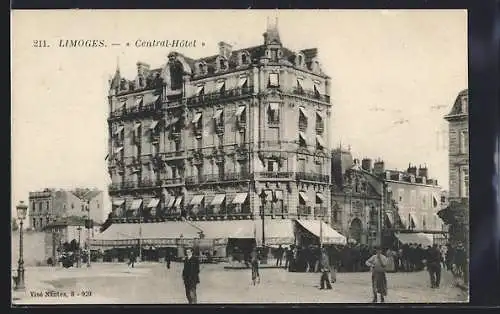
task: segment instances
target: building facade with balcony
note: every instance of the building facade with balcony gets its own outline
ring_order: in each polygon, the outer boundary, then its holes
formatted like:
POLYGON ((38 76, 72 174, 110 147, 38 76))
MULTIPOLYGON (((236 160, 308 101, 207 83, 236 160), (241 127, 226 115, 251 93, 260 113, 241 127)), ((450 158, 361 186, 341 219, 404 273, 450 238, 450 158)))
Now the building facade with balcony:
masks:
POLYGON ((317 49, 309 49, 293 52, 283 46, 276 25, 268 25, 262 45, 236 50, 227 43, 219 42, 219 51, 215 56, 193 59, 171 51, 165 65, 158 69, 152 69, 144 63, 137 63, 137 76, 132 81, 122 78, 118 69, 110 83, 109 102, 109 173, 112 182, 109 188, 113 209, 109 219, 115 222, 180 220, 184 218, 195 222, 267 219, 321 219, 330 222, 330 157, 329 149, 331 105, 329 96, 330 78, 323 72, 319 62, 317 49))
POLYGON ((43 191, 29 192, 29 210, 28 215, 31 227, 37 231, 41 231, 49 224, 61 218, 72 216, 83 217, 88 217, 90 209, 90 217, 99 223, 102 223, 104 210, 103 199, 103 192, 95 189, 77 189, 72 191, 68 190, 44 189, 43 191))
POLYGON ((458 93, 450 113, 443 118, 448 122, 449 130, 449 149, 448 153, 449 159, 449 181, 448 206, 439 214, 449 226, 450 236, 450 241, 455 244, 460 242, 468 246, 469 220, 469 144, 468 111, 469 106, 468 95, 468 90, 466 89, 458 93))

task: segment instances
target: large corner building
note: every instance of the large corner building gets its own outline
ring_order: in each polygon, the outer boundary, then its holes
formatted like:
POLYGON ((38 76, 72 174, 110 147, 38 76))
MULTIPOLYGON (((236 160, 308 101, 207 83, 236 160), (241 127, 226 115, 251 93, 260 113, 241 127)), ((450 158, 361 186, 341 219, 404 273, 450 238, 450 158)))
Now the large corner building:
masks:
POLYGON ((232 238, 253 238, 259 243, 269 245, 296 243, 300 227, 317 234, 318 225, 327 238, 336 232, 329 228, 331 200, 330 186, 331 158, 329 147, 331 132, 330 77, 322 71, 317 49, 306 49, 294 52, 284 47, 276 25, 268 25, 261 45, 235 50, 231 45, 221 42, 217 54, 199 59, 193 59, 176 52, 169 53, 165 65, 153 69, 147 64, 137 62, 137 76, 131 80, 122 77, 118 68, 110 84, 109 97, 109 144, 108 167, 112 182, 109 188, 113 209, 102 236, 108 240, 113 228, 115 235, 127 233, 132 244, 139 235, 146 244, 148 236, 152 239, 150 245, 162 246, 160 237, 171 239, 169 243, 178 242, 178 238, 187 238, 193 228, 204 234, 204 238, 222 243, 232 238), (156 227, 162 235, 153 232, 156 227))

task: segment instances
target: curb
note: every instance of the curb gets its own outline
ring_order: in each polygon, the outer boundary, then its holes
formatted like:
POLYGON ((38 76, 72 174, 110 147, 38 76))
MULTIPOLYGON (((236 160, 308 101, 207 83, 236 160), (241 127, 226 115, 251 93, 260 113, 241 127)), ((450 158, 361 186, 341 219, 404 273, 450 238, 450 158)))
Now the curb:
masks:
MULTIPOLYGON (((251 267, 241 266, 224 266, 224 269, 227 270, 238 270, 251 269, 251 267)), ((286 268, 279 266, 267 266, 259 265, 259 269, 286 269, 286 268)))

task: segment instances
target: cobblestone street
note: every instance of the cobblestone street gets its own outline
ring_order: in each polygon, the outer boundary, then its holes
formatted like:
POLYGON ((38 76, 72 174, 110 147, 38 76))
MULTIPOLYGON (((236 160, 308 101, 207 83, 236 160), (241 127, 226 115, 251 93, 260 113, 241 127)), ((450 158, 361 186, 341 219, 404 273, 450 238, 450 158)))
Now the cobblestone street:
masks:
MULTIPOLYGON (((171 303, 186 303, 181 275, 182 265, 175 262, 169 270, 162 264, 142 263, 132 269, 123 264, 96 264, 89 268, 73 268, 67 269, 43 267, 26 269, 26 292, 14 292, 14 304, 74 304, 86 303, 90 304, 103 303, 121 304, 148 303, 164 304, 171 303), (67 297, 37 297, 31 295, 36 292, 45 292, 52 290, 66 293, 67 297), (83 297, 82 294, 92 294, 83 297), (71 297, 72 291, 76 295, 71 297)), ((369 273, 339 273, 332 290, 319 290, 319 273, 290 273, 282 269, 261 269, 261 284, 256 286, 250 284, 250 270, 225 270, 222 265, 202 265, 200 277, 202 281, 198 287, 198 303, 367 303, 371 301, 371 286, 369 273)), ((468 298, 461 290, 453 286, 451 274, 443 272, 441 289, 429 289, 428 272, 388 274, 389 293, 386 302, 391 303, 408 303, 465 302, 468 298)))

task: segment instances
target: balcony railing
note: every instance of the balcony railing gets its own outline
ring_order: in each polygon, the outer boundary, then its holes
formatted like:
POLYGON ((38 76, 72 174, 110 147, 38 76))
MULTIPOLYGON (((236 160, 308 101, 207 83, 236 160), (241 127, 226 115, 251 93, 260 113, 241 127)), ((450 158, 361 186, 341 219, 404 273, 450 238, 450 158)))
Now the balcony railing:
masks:
POLYGON ((328 215, 328 208, 325 206, 315 206, 314 209, 314 216, 317 217, 327 217, 328 215))
POLYGON ((178 151, 168 152, 162 153, 163 157, 166 161, 170 160, 181 159, 186 158, 186 153, 183 149, 182 151, 178 151))
POLYGON ((117 191, 121 189, 122 185, 121 183, 112 183, 111 185, 110 183, 108 187, 109 191, 117 191))
POLYGON ((243 181, 251 179, 251 175, 247 173, 226 173, 224 174, 213 174, 196 176, 192 176, 186 177, 186 184, 203 184, 207 183, 226 182, 243 181))
POLYGON ((210 103, 219 101, 224 100, 230 100, 236 98, 244 96, 251 95, 253 91, 253 86, 249 86, 244 88, 240 88, 230 89, 219 92, 215 92, 191 97, 186 99, 188 106, 194 106, 199 105, 205 103, 210 103))
POLYGON ((274 203, 270 204, 267 204, 263 206, 260 206, 259 212, 262 217, 262 212, 264 209, 264 214, 267 216, 277 216, 286 215, 288 214, 288 210, 287 206, 279 204, 280 203, 274 203))
POLYGON ((328 95, 323 95, 317 92, 311 90, 307 90, 300 88, 296 88, 291 92, 295 95, 298 95, 304 97, 312 99, 316 99, 323 102, 330 102, 330 96, 328 95))
POLYGON ((185 179, 181 177, 177 177, 179 178, 173 178, 163 179, 161 180, 161 184, 167 186, 179 185, 183 185, 185 183, 185 179))
POLYGON ((329 183, 330 181, 330 176, 326 175, 313 173, 301 172, 297 172, 296 175, 296 180, 312 181, 317 182, 329 183))
POLYGON ((293 180, 293 172, 260 172, 256 173, 257 177, 261 178, 270 179, 284 179, 293 180))
POLYGON ((144 105, 140 106, 136 106, 131 108, 124 108, 116 110, 110 113, 110 118, 118 118, 127 116, 131 115, 135 115, 143 113, 153 113, 160 112, 161 110, 161 106, 157 103, 153 103, 151 104, 144 105))
POLYGON ((154 180, 148 179, 143 179, 139 181, 138 184, 139 187, 152 187, 156 185, 156 182, 154 180))
POLYGON ((298 205, 297 208, 297 214, 301 216, 311 215, 311 208, 310 206, 302 205, 298 205))

